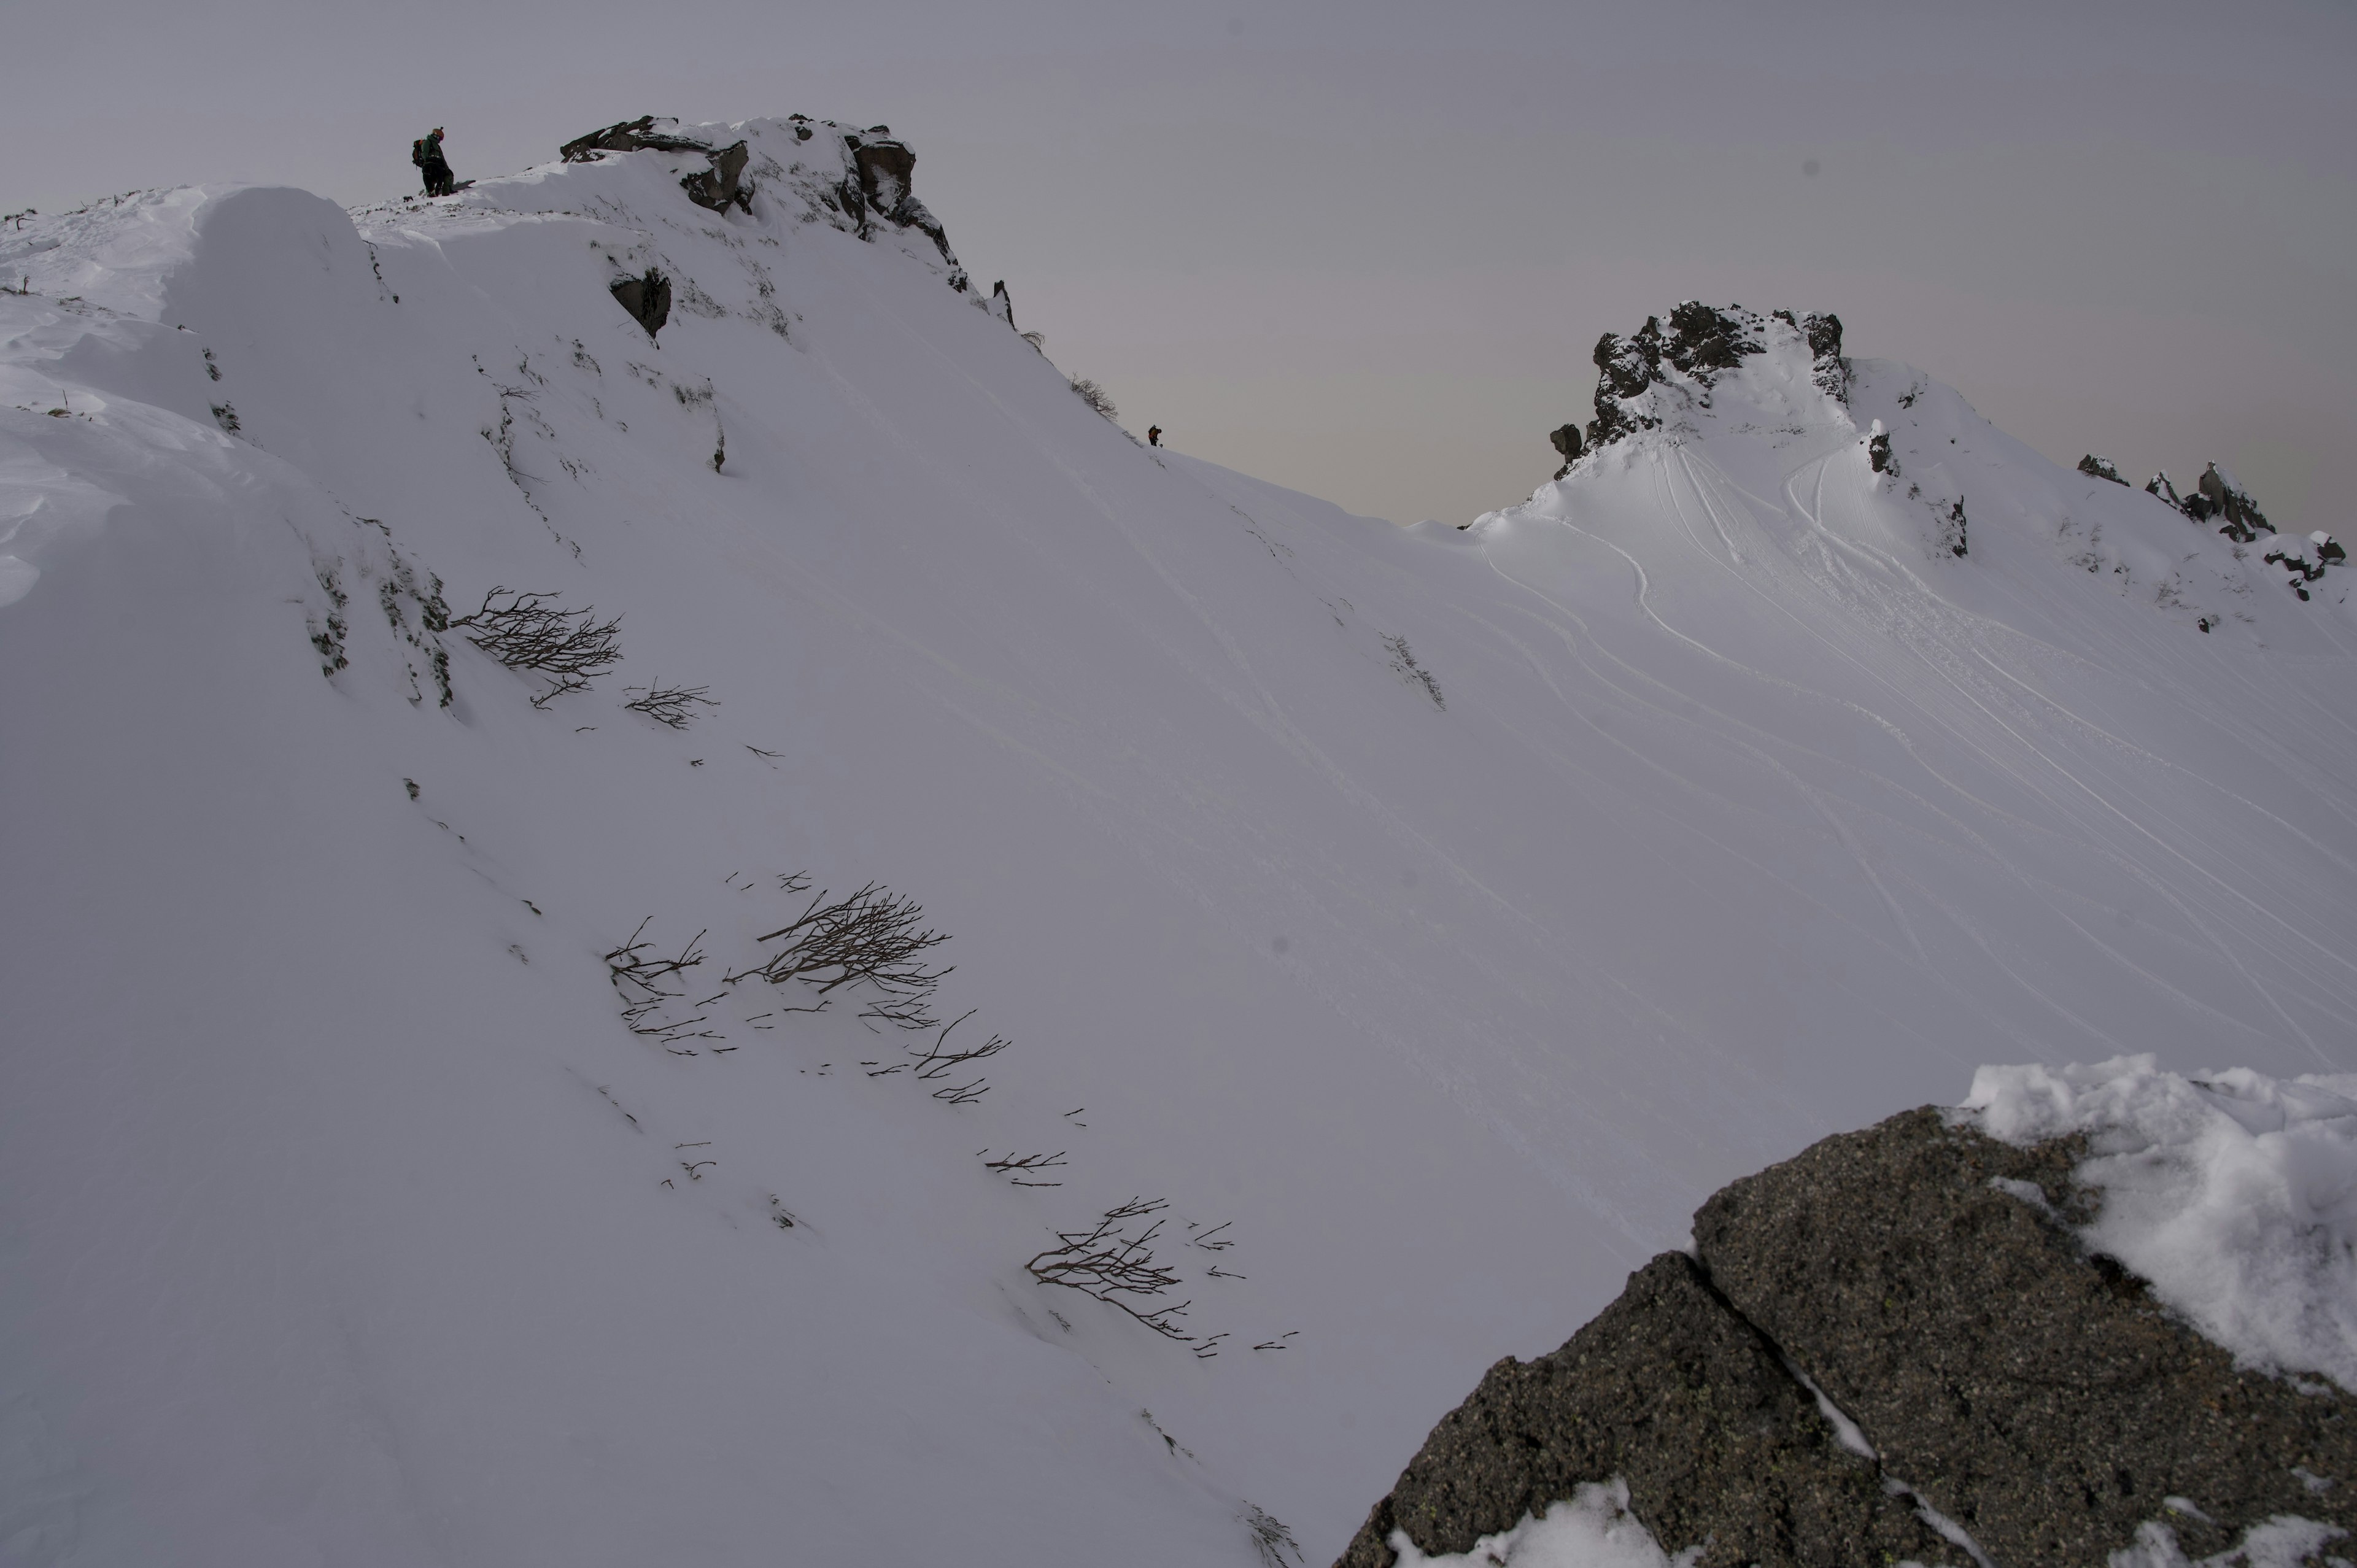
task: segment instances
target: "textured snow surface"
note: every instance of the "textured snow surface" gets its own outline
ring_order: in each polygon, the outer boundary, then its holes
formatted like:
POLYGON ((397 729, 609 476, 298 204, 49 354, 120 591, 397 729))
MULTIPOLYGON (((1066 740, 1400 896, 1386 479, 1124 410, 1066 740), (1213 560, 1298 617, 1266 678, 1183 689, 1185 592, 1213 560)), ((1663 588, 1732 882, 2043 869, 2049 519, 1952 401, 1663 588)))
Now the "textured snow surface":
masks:
POLYGON ((2186 1075, 2162 1069, 2149 1053, 2090 1065, 1983 1067, 1964 1105, 1992 1136, 2021 1144, 2083 1132, 2093 1153, 2078 1175, 2104 1193, 2100 1216, 2083 1233, 2087 1243, 2152 1283, 2155 1294, 2245 1364, 2281 1372, 2322 1374, 2357 1391, 2357 1075, 2307 1075, 2282 1080, 2246 1069, 2186 1075))
POLYGON ((1573 1498, 1550 1505, 1544 1518, 1526 1517, 1512 1530, 1480 1539, 1467 1554, 1433 1557, 1422 1553, 1404 1531, 1394 1531, 1391 1542, 1403 1568, 1463 1564, 1467 1568, 1689 1568, 1702 1555, 1703 1545, 1691 1546, 1674 1557, 1666 1553, 1642 1523, 1628 1511, 1629 1495, 1625 1480, 1616 1477, 1608 1483, 1581 1483, 1573 1498))
POLYGON ((1785 338, 1709 388, 1655 388, 1665 423, 1470 528, 1394 528, 1126 438, 987 308, 923 234, 828 207, 856 131, 760 122, 701 134, 751 143, 752 210, 701 210, 679 188, 703 159, 647 151, 485 182, 453 200, 350 213, 302 191, 238 187, 147 194, 1 232, 0 403, 0 1559, 46 1564, 773 1564, 777 1560, 1254 1565, 1279 1520, 1309 1562, 1329 1561, 1431 1428, 1499 1357, 1557 1347, 1724 1182, 1908 1105, 1953 1101, 1975 1063, 2151 1054, 2170 1071, 2223 1058, 2279 1079, 2357 1069, 2357 727, 2341 567, 2297 600, 2274 569, 2142 494, 2049 465, 1910 369, 1861 360, 1845 407, 1785 338), (948 934, 942 1015, 1012 1040, 963 1105, 845 1007, 726 980, 798 908, 775 878, 805 869, 839 894, 880 878, 948 934), (500 585, 621 618, 622 664, 555 701, 436 621, 436 583, 456 614, 500 585), (1024 1268, 1131 1197, 1152 1201, 1183 1344, 1024 1268), (604 958, 640 929, 669 956, 701 933, 704 1020, 661 1041, 627 1029, 604 958), (672 321, 651 342, 607 288, 652 264, 674 280, 672 321), (703 687, 718 704, 675 731, 623 704, 650 684, 703 687), (1017 1187, 987 1162, 1038 1154, 1051 1187, 1017 1187), (1864 430, 1888 428, 1902 478, 1871 472, 1864 430), (1961 497, 1970 553, 1941 543, 1961 497))

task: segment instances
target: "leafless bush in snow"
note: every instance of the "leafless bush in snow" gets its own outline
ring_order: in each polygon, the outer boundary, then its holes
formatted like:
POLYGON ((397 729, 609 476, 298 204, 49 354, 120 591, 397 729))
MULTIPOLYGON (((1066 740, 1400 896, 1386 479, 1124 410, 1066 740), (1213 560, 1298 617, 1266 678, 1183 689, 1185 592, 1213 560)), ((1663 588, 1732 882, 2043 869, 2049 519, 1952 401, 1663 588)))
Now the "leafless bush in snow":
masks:
POLYGON ((1071 383, 1072 391, 1095 412, 1110 421, 1118 421, 1117 410, 1108 392, 1098 383, 1089 378, 1074 378, 1071 383))
POLYGON ((1152 1249, 1164 1221, 1157 1219, 1132 1236, 1129 1224, 1167 1208, 1166 1201, 1135 1198, 1104 1212, 1089 1232, 1058 1232, 1059 1247, 1043 1251, 1027 1262, 1027 1270, 1042 1283, 1071 1288, 1119 1309, 1166 1337, 1190 1344, 1196 1337, 1175 1323, 1191 1304, 1188 1301, 1149 1309, 1132 1304, 1160 1296, 1180 1283, 1178 1274, 1157 1262, 1152 1249))
POLYGON ((623 704, 627 709, 643 714, 670 727, 685 730, 694 716, 694 710, 697 706, 715 708, 721 704, 705 695, 708 687, 677 688, 651 686, 642 688, 625 688, 625 694, 638 693, 623 704))
POLYGON ((1286 1526, 1261 1508, 1247 1501, 1243 1519, 1265 1568, 1287 1568, 1286 1559, 1289 1554, 1296 1568, 1303 1563, 1300 1549, 1286 1526))
MULTIPOLYGON (((927 1008, 931 997, 952 970, 927 968, 922 955, 948 939, 945 934, 923 927, 920 905, 872 881, 845 898, 835 899, 823 888, 813 896, 802 915, 788 925, 757 939, 757 945, 780 944, 758 965, 723 978, 730 985, 756 976, 775 985, 800 980, 824 999, 844 986, 866 986, 870 1004, 859 1015, 907 1029, 931 1029, 937 1023, 927 1008)), ((789 892, 806 892, 811 879, 800 874, 780 880, 789 892)))
POLYGON ((495 585, 476 612, 449 619, 449 628, 464 630, 469 641, 507 668, 530 671, 546 679, 551 685, 534 703, 540 706, 559 694, 587 688, 590 680, 619 660, 619 616, 600 623, 592 607, 572 611, 553 606, 554 594, 520 592, 495 585))

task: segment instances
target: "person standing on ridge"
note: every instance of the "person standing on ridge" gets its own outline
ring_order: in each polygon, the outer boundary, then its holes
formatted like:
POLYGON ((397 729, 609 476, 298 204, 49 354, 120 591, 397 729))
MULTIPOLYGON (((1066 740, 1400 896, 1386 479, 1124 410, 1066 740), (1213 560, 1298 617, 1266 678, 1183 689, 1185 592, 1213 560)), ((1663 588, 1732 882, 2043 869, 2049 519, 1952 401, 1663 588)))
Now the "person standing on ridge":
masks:
POLYGON ((1161 428, 1157 425, 1150 425, 1147 434, 1147 442, 1150 446, 1158 447, 1160 444, 1161 428))
POLYGON ((451 195, 455 190, 455 177, 442 151, 445 130, 437 125, 427 136, 413 143, 413 163, 421 169, 424 182, 424 194, 429 198, 451 195))

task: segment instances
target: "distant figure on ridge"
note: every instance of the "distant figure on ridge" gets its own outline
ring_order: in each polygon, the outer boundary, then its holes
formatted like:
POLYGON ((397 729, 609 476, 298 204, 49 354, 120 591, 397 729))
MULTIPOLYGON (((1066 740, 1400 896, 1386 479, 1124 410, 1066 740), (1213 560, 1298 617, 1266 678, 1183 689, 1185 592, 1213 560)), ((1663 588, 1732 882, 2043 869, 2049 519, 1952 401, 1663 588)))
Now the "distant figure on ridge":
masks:
POLYGON ((1150 446, 1159 447, 1159 438, 1162 433, 1161 428, 1157 425, 1150 425, 1147 434, 1147 442, 1150 446))
POLYGON ((456 188, 455 177, 442 151, 445 130, 437 125, 428 135, 413 143, 413 162, 422 172, 425 196, 431 198, 453 194, 456 188))

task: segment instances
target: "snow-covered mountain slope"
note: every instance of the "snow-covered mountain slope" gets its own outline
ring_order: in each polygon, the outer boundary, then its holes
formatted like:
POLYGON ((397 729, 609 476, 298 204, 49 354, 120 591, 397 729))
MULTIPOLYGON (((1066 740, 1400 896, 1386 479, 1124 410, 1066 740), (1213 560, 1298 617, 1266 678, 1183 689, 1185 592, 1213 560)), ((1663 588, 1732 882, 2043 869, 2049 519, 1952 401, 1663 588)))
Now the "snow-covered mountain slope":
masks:
POLYGON ((746 200, 708 210, 682 188, 715 160, 659 147, 488 181, 451 200, 356 212, 284 188, 158 192, 1 234, 0 419, 0 854, 7 1031, 0 1094, 0 1541, 15 1559, 54 1563, 1252 1563, 1281 1520, 1310 1560, 1331 1557, 1426 1429, 1495 1358, 1555 1346, 1725 1180, 1905 1104, 1960 1096, 1976 1063, 2144 1052, 2286 1074, 2353 1066, 2352 643, 2340 567, 2307 587, 2147 494, 2050 466, 1910 370, 1859 360, 1833 390, 1801 324, 1746 317, 1734 367, 1661 365, 1620 402, 1648 415, 1517 510, 1405 532, 1134 441, 1095 414, 960 271, 874 132, 765 121, 673 137, 748 145, 746 200), (748 975, 804 905, 777 879, 805 871, 838 895, 880 880, 946 933, 937 1016, 1014 1043, 955 1077, 920 1078, 913 1035, 748 975), (502 586, 619 619, 620 664, 558 697, 448 626, 502 586), (1174 1275, 1175 1339, 1025 1267, 1134 1197, 1168 1208, 1120 1221, 1174 1275), (609 958, 643 930, 644 956, 706 955, 632 1032, 609 958), (673 305, 653 340, 608 290, 653 267, 673 305), (624 703, 662 687, 704 689, 679 730, 624 703))

